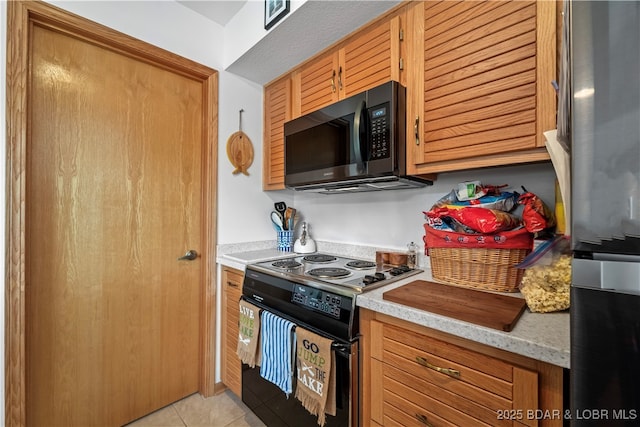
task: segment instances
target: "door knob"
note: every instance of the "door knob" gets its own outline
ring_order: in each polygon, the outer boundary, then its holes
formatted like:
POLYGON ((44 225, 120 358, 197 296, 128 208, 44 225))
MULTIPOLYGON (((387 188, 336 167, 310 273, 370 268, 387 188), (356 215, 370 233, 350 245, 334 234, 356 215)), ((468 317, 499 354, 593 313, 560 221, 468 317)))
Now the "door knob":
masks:
POLYGON ((197 251, 193 250, 188 250, 183 256, 178 258, 178 260, 187 260, 191 261, 196 259, 198 255, 197 251))

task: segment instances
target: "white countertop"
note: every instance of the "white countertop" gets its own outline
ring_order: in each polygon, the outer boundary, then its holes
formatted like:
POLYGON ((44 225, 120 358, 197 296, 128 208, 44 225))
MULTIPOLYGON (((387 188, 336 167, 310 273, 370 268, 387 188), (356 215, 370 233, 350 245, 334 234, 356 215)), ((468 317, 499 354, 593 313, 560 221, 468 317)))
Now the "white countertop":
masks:
POLYGON ((432 280, 430 270, 425 272, 359 295, 356 302, 358 306, 467 339, 569 369, 570 361, 569 312, 546 313, 532 313, 527 307, 511 332, 505 332, 417 309, 383 299, 383 293, 417 280, 432 280))
MULTIPOLYGON (((365 293, 358 296, 356 302, 358 306, 474 341, 569 369, 570 359, 569 312, 545 313, 533 313, 526 309, 511 332, 504 332, 391 302, 383 299, 383 293, 417 280, 432 280, 430 270, 426 270, 422 273, 365 293)), ((297 255, 267 248, 255 250, 226 253, 220 254, 217 258, 217 263, 244 271, 247 264, 274 259, 281 259, 297 255)))
POLYGON ((243 252, 227 253, 218 255, 217 259, 217 263, 233 268, 244 271, 247 264, 271 260, 287 258, 298 256, 298 254, 291 252, 283 252, 271 247, 270 249, 262 249, 243 252))

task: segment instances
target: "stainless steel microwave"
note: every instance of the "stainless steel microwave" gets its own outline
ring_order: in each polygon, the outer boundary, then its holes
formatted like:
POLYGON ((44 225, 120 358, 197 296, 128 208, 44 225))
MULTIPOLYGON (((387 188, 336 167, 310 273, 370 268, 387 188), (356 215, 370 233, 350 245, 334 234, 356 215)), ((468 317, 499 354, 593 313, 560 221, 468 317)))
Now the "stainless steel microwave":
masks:
POLYGON ((433 183, 423 178, 406 175, 406 137, 406 89, 397 82, 391 81, 285 123, 284 127, 285 141, 285 186, 296 190, 329 193, 343 193, 400 189, 422 187, 433 183))

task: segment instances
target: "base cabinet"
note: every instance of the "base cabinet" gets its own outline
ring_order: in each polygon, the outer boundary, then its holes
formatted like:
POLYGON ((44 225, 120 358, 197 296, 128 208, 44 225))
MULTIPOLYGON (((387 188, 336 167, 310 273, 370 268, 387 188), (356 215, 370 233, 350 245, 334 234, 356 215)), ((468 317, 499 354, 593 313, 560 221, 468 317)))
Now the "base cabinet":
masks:
POLYGON ((386 426, 561 426, 563 409, 563 369, 558 367, 507 352, 367 310, 361 310, 361 329, 363 345, 363 392, 362 409, 364 425, 386 426), (558 414, 558 419, 545 419, 541 416, 546 409, 549 414, 558 414))
POLYGON ((222 272, 222 324, 221 375, 223 383, 235 394, 239 397, 241 396, 241 363, 236 353, 239 333, 239 301, 241 296, 242 286, 244 276, 243 272, 238 270, 227 267, 223 267, 222 272))

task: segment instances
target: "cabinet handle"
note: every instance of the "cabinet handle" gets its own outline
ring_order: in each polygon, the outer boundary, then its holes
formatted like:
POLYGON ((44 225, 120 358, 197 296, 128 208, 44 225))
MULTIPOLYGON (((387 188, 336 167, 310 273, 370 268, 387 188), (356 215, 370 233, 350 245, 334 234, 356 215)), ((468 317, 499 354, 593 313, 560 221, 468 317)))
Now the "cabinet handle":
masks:
POLYGON ((338 75, 338 79, 339 89, 341 90, 343 89, 342 76, 342 68, 340 65, 338 75))
POLYGON ((415 120, 414 127, 415 142, 418 147, 420 145, 419 132, 419 117, 417 116, 415 120))
POLYGON ((227 281, 227 285, 230 287, 234 288, 238 288, 240 286, 236 283, 234 283, 230 281, 227 281))
POLYGON ((335 80, 336 74, 335 70, 333 70, 332 77, 330 81, 331 82, 332 92, 336 93, 336 89, 335 80))
POLYGON ((436 366, 428 362, 425 358, 416 355, 416 361, 421 365, 428 368, 455 378, 460 378, 460 371, 448 368, 444 368, 436 366))
POLYGON ((420 422, 429 427, 432 427, 432 424, 429 423, 426 415, 416 413, 415 416, 416 419, 420 422))

